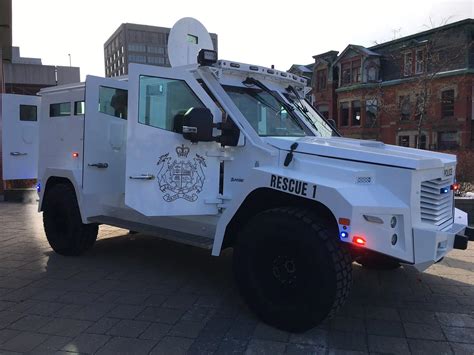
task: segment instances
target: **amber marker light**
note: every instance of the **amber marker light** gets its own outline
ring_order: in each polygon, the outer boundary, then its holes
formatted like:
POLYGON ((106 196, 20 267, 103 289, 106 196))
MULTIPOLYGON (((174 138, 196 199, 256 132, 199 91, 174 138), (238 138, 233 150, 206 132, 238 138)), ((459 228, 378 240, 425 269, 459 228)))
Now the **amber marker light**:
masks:
POLYGON ((346 218, 339 218, 339 224, 342 225, 349 226, 350 224, 350 219, 346 218))
POLYGON ((366 243, 365 239, 359 236, 354 236, 352 240, 353 242, 354 243, 361 246, 364 246, 366 243))

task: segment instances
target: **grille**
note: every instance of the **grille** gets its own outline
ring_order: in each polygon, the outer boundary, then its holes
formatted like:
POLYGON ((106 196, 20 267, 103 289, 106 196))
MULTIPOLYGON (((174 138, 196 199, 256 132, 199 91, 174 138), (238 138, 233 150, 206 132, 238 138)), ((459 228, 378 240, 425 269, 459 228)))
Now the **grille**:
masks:
POLYGON ((450 189, 451 179, 443 179, 439 178, 422 182, 421 187, 421 199, 420 203, 421 211, 421 221, 440 227, 453 218, 453 193, 450 189), (448 193, 441 193, 441 189, 448 188, 448 193))

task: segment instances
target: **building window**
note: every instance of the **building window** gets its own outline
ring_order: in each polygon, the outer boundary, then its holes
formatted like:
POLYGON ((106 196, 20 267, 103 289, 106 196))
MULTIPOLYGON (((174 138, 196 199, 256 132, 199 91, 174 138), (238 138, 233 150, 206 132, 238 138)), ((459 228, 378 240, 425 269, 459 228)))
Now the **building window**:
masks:
POLYGON ((160 65, 164 65, 165 61, 163 57, 148 57, 147 60, 149 64, 160 65))
POLYGON ((410 97, 411 96, 408 95, 404 96, 400 96, 399 99, 400 119, 403 120, 409 120, 411 115, 411 106, 410 97))
POLYGON ((144 44, 132 43, 128 45, 128 49, 129 51, 138 52, 145 52, 146 50, 146 46, 144 44))
POLYGON ((412 74, 412 52, 408 52, 404 54, 404 64, 403 66, 404 70, 404 76, 408 76, 412 74))
POLYGON ((71 103, 69 102, 64 102, 66 103, 62 103, 50 104, 50 117, 57 117, 70 116, 71 114, 71 103))
POLYGON ((368 99, 370 100, 366 100, 366 111, 365 115, 366 119, 366 126, 370 127, 374 127, 376 125, 376 121, 378 110, 378 104, 377 99, 368 99))
POLYGON ((353 101, 352 104, 352 118, 351 125, 354 126, 360 126, 361 124, 361 105, 360 101, 353 101))
POLYGON ((398 145, 400 146, 407 147, 411 146, 409 144, 410 137, 408 135, 398 136, 398 145))
POLYGON ((424 72, 424 65, 425 61, 424 54, 425 54, 423 49, 419 49, 421 50, 416 50, 416 54, 415 71, 416 74, 420 74, 424 72))
POLYGON ((342 63, 342 85, 349 85, 351 82, 351 64, 349 63, 342 63))
POLYGON ((327 70, 325 69, 321 69, 316 72, 317 82, 317 91, 321 91, 326 89, 327 81, 327 70))
POLYGON ((373 64, 372 66, 368 67, 367 72, 367 79, 370 83, 371 82, 377 81, 377 69, 373 64))
POLYGON ((74 115, 84 115, 85 113, 85 102, 83 101, 76 101, 74 105, 74 115))
POLYGON ((329 118, 329 106, 324 104, 320 105, 317 108, 320 114, 327 119, 329 118))
POLYGON ((19 109, 20 117, 20 121, 37 121, 37 106, 33 105, 20 105, 19 109))
POLYGON ((162 47, 150 45, 147 46, 147 51, 148 53, 159 54, 164 54, 164 48, 162 47))
POLYGON ((454 90, 452 89, 448 90, 442 91, 441 98, 442 118, 450 118, 454 117, 454 90))
POLYGON ((348 102, 344 102, 340 104, 340 125, 343 126, 348 126, 349 124, 349 104, 348 102))
POLYGON ((418 135, 415 135, 415 146, 413 147, 421 149, 426 149, 426 135, 422 134, 421 137, 420 141, 420 145, 418 148, 418 135))
POLYGON ((438 135, 438 149, 445 150, 453 149, 457 149, 459 146, 459 140, 457 132, 453 131, 449 131, 451 132, 439 132, 438 135))
POLYGON ((354 60, 351 64, 352 68, 352 74, 351 79, 352 83, 359 83, 361 80, 361 61, 359 60, 355 61, 354 60))
POLYGON ((357 83, 361 82, 361 61, 362 60, 359 59, 343 63, 341 64, 342 76, 342 85, 356 84, 357 83))
POLYGON ((128 62, 131 63, 135 62, 136 63, 146 63, 146 56, 144 55, 129 55, 128 58, 128 62))
POLYGON ((128 95, 128 91, 111 87, 99 86, 99 102, 98 111, 102 113, 124 119, 127 119, 128 95))

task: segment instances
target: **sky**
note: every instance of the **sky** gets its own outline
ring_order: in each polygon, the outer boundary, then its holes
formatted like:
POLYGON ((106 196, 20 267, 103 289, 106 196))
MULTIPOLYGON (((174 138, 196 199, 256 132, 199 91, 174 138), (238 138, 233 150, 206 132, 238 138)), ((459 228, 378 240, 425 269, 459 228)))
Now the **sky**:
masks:
POLYGON ((311 56, 331 50, 341 51, 349 44, 368 46, 425 30, 435 26, 474 17, 474 0, 397 0, 393 1, 373 0, 342 1, 338 0, 326 1, 280 1, 254 0, 226 1, 202 0, 198 1, 172 0, 168 1, 122 0, 13 0, 13 45, 20 47, 21 56, 41 58, 43 64, 68 66, 70 53, 72 65, 80 67, 82 81, 87 74, 104 76, 104 58, 103 45, 122 22, 134 23, 166 27, 170 27, 182 17, 193 17, 203 23, 207 30, 218 34, 219 48, 219 58, 265 66, 275 65, 276 69, 287 70, 294 64, 308 64, 314 62, 311 56))

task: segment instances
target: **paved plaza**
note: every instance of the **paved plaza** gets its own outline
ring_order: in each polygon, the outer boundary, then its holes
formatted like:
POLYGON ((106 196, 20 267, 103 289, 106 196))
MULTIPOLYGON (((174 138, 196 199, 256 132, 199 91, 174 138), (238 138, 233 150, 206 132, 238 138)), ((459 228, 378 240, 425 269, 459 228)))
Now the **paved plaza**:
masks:
POLYGON ((291 334, 271 328, 258 321, 241 301, 232 276, 232 251, 227 251, 220 257, 211 257, 208 251, 139 234, 129 235, 126 230, 101 225, 96 247, 82 257, 65 257, 57 255, 50 249, 43 231, 41 214, 37 213, 37 204, 19 204, 2 202, 0 206, 0 354, 28 353, 41 354, 67 353, 102 354, 226 354, 230 353, 265 354, 363 354, 367 353, 424 354, 474 354, 474 242, 468 251, 455 251, 422 274, 408 268, 383 272, 369 271, 354 264, 354 287, 349 301, 335 318, 304 334, 291 334))

